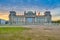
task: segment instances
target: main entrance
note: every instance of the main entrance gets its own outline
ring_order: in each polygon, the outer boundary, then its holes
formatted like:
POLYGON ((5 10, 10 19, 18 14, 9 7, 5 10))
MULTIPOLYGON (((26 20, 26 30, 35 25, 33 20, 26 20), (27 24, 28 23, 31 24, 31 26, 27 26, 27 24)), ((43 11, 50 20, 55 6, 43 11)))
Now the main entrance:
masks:
POLYGON ((26 17, 26 24, 34 24, 35 20, 35 17, 26 17))

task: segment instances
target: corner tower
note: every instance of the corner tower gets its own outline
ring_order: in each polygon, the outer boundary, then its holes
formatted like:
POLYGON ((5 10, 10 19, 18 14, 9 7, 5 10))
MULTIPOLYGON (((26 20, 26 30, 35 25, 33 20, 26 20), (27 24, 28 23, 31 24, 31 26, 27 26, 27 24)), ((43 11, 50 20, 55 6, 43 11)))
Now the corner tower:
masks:
POLYGON ((10 24, 13 24, 14 19, 16 15, 16 12, 14 11, 10 11, 9 18, 10 24))
POLYGON ((50 11, 45 11, 45 14, 44 12, 47 22, 47 23, 51 23, 51 18, 52 16, 50 11))

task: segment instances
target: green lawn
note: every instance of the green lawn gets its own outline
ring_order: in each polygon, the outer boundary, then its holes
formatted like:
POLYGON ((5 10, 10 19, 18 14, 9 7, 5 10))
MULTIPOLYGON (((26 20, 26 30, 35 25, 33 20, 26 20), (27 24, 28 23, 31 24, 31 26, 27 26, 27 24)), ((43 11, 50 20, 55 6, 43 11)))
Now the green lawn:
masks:
POLYGON ((20 40, 24 40, 24 37, 22 33, 23 32, 27 30, 30 30, 30 28, 20 27, 22 26, 18 27, 20 26, 16 27, 17 26, 13 27, 15 26, 0 26, 0 40, 17 40, 17 38, 20 38, 20 40))
POLYGON ((8 25, 0 25, 0 34, 8 33, 12 33, 20 31, 21 32, 25 30, 27 30, 31 28, 27 28, 20 26, 8 25))
POLYGON ((0 26, 0 40, 60 40, 60 27, 58 28, 59 27, 54 28, 56 27, 52 28, 54 27, 40 27, 40 26, 36 28, 28 28, 20 26, 11 26, 7 25, 3 26, 4 25, 0 26))
POLYGON ((25 30, 29 30, 29 28, 19 27, 0 27, 0 34, 9 33, 13 33, 19 31, 21 32, 25 30))

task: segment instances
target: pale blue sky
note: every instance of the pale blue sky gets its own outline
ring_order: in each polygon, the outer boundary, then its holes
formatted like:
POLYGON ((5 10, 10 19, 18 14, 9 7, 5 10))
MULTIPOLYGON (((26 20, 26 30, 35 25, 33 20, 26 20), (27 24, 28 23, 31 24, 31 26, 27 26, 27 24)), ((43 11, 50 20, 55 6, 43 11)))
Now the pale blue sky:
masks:
POLYGON ((52 13, 52 15, 57 15, 58 16, 59 15, 60 17, 60 0, 0 0, 0 12, 3 11, 3 12, 6 11, 14 10, 19 11, 32 10, 39 10, 40 11, 46 9, 50 10, 52 13))

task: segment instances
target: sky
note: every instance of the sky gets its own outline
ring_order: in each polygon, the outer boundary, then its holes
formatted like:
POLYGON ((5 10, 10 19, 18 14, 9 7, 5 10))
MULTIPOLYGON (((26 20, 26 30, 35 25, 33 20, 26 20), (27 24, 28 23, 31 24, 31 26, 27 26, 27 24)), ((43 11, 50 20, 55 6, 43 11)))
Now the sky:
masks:
POLYGON ((44 12, 47 8, 47 10, 51 11, 52 17, 53 15, 53 20, 59 20, 60 18, 60 0, 0 0, 0 16, 1 14, 0 18, 5 19, 9 20, 8 19, 8 17, 9 11, 13 10, 17 12, 18 14, 22 14, 25 10, 28 11, 28 10, 37 11, 44 12))

